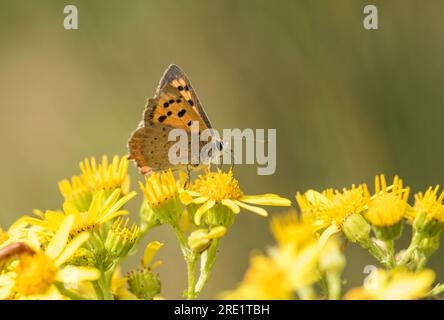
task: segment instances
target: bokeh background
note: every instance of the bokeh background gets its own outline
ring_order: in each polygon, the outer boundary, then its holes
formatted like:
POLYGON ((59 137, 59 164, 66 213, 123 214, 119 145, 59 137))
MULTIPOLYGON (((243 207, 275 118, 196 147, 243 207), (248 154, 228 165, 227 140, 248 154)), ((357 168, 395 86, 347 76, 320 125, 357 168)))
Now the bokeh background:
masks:
MULTIPOLYGON (((31 213, 32 209, 60 208, 62 199, 57 190, 57 181, 78 173, 78 161, 87 156, 125 154, 127 139, 140 120, 146 98, 153 94, 161 75, 169 63, 177 63, 188 73, 215 128, 277 128, 277 170, 273 176, 256 176, 256 166, 238 166, 235 171, 246 194, 273 192, 294 199, 295 192, 311 188, 340 187, 361 182, 372 183, 374 175, 383 172, 390 176, 398 173, 416 191, 444 181, 443 123, 444 73, 443 1, 416 1, 412 0, 370 1, 379 8, 379 31, 367 31, 362 27, 364 1, 351 0, 331 1, 234 1, 116 1, 24 1, 0 0, 0 196, 1 202, 0 225, 6 228, 20 215, 31 213), (79 8, 79 30, 68 31, 63 28, 63 7, 73 3, 79 8)), ((201 298, 214 298, 220 292, 234 287, 242 278, 252 250, 263 248, 272 243, 267 220, 244 211, 222 242, 218 264, 201 298)), ((167 226, 151 232, 146 239, 166 242, 159 255, 165 263, 159 270, 163 281, 163 295, 168 298, 180 298, 185 285, 185 266, 172 232, 167 226)), ((350 244, 347 250, 348 263, 345 275, 349 286, 362 284, 364 265, 376 263, 363 251, 350 244)), ((432 264, 441 275, 444 270, 444 256, 441 252, 433 259, 432 264)), ((141 252, 125 264, 125 268, 137 265, 141 252)), ((141 196, 130 205, 135 219, 141 196)), ((133 185, 140 179, 135 168, 130 167, 133 185)))

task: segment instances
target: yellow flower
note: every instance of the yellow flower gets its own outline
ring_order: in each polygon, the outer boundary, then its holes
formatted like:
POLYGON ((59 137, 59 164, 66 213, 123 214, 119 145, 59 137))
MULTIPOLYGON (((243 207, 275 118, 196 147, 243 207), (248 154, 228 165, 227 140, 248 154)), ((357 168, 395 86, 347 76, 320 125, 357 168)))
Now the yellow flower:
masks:
POLYGON ((80 162, 81 175, 72 177, 71 181, 65 180, 59 182, 59 188, 66 201, 74 202, 80 211, 86 210, 89 206, 93 196, 97 191, 104 190, 108 195, 117 188, 121 189, 123 195, 129 193, 130 179, 127 173, 128 167, 128 159, 124 156, 120 158, 116 156, 113 157, 112 163, 109 163, 107 156, 103 156, 101 163, 97 165, 96 159, 93 157, 80 162))
POLYGON ((352 289, 346 294, 345 299, 354 300, 372 299, 375 300, 404 300, 419 299, 425 297, 428 293, 435 278, 433 270, 427 269, 417 272, 411 272, 403 270, 396 270, 396 269, 389 271, 379 269, 371 273, 364 287, 361 287, 352 289))
POLYGON ((420 192, 414 195, 415 202, 414 205, 414 210, 409 211, 408 219, 412 222, 416 217, 419 213, 423 213, 428 220, 434 220, 439 222, 444 223, 444 206, 442 202, 444 198, 444 190, 438 196, 439 184, 433 190, 430 186, 425 193, 420 192))
POLYGON ((277 215, 272 217, 270 225, 271 231, 279 246, 284 246, 290 244, 297 250, 309 244, 313 243, 316 239, 314 235, 315 234, 315 230, 312 225, 305 223, 300 223, 297 215, 296 211, 289 211, 288 213, 284 214, 277 215))
POLYGON ((141 214, 143 223, 149 227, 162 223, 167 223, 175 225, 179 225, 179 219, 182 212, 182 207, 179 198, 179 189, 182 181, 176 181, 171 170, 160 173, 152 173, 149 177, 145 177, 145 185, 139 181, 139 185, 145 197, 147 206, 142 207, 141 214))
POLYGON ((91 268, 66 265, 76 252, 89 238, 89 234, 84 232, 79 234, 70 241, 70 231, 74 223, 74 216, 68 216, 63 219, 58 230, 44 251, 37 251, 33 254, 27 253, 21 255, 18 263, 11 272, 0 276, 0 299, 8 298, 23 299, 61 299, 65 298, 58 288, 58 284, 68 289, 70 286, 74 288, 80 281, 92 281, 97 279, 100 275, 97 269, 91 268))
POLYGON ((210 225, 223 225, 227 226, 233 223, 232 213, 238 214, 241 208, 248 210, 263 216, 269 215, 266 210, 260 207, 254 206, 255 205, 286 206, 291 206, 291 201, 274 194, 268 194, 249 196, 245 196, 241 190, 238 181, 233 177, 232 170, 226 173, 219 171, 217 172, 209 172, 197 179, 189 190, 184 190, 180 195, 183 203, 187 205, 193 204, 199 206, 194 214, 194 223, 199 226, 205 213, 206 219, 205 224, 210 225))
POLYGON ((263 255, 256 255, 251 258, 250 266, 246 273, 244 278, 240 285, 235 290, 223 293, 221 298, 231 300, 270 300, 274 299, 279 300, 292 298, 292 288, 288 280, 286 270, 282 269, 276 261, 263 255))
POLYGON ((329 204, 325 212, 321 214, 322 220, 328 222, 328 225, 334 224, 338 227, 341 227, 343 223, 350 214, 357 213, 361 213, 364 209, 366 205, 366 200, 365 193, 366 189, 365 185, 360 185, 357 187, 353 185, 350 189, 343 189, 342 192, 336 191, 329 204))
POLYGON ((109 253, 113 255, 118 258, 126 256, 134 246, 136 242, 139 237, 139 228, 136 224, 132 224, 132 226, 128 228, 129 219, 123 219, 122 217, 118 217, 112 224, 108 233, 104 244, 109 253))
POLYGON ((330 226, 334 226, 339 229, 340 229, 348 216, 354 213, 361 213, 367 205, 366 186, 362 185, 357 186, 353 185, 350 189, 343 189, 342 191, 329 189, 321 193, 311 190, 302 195, 299 193, 295 196, 303 214, 303 217, 312 222, 314 226, 320 229, 323 229, 330 226))
POLYGON ((384 175, 375 177, 375 194, 369 202, 367 211, 365 217, 374 225, 378 227, 391 227, 401 222, 406 211, 408 204, 407 204, 410 188, 404 188, 402 180, 395 176, 393 183, 390 187, 388 187, 384 175))
POLYGON ((298 191, 296 195, 296 200, 301 210, 302 216, 302 220, 312 223, 314 227, 320 228, 325 228, 325 223, 319 219, 322 212, 324 212, 330 203, 334 195, 334 189, 327 189, 321 192, 321 193, 311 189, 302 194, 301 195, 298 191))
POLYGON ((145 185, 139 181, 139 185, 148 203, 152 208, 156 208, 162 204, 166 202, 175 198, 178 193, 179 183, 175 179, 173 175, 171 170, 160 173, 153 172, 149 177, 145 177, 145 185))
POLYGON ((276 216, 273 217, 271 224, 271 230, 279 245, 269 250, 269 255, 279 267, 280 269, 285 271, 289 285, 295 291, 303 289, 311 285, 318 280, 319 276, 318 271, 319 255, 324 245, 324 241, 319 241, 315 235, 315 230, 311 224, 299 222, 295 212, 290 211, 289 213, 276 216))
POLYGON ((94 229, 106 222, 120 216, 128 214, 127 210, 121 210, 121 207, 137 194, 133 191, 120 199, 121 189, 116 189, 108 197, 104 196, 106 191, 102 190, 95 194, 92 200, 88 210, 84 212, 80 212, 73 202, 65 201, 63 208, 63 212, 51 211, 47 211, 40 219, 29 217, 22 217, 18 222, 34 225, 53 232, 59 230, 61 224, 66 216, 72 215, 74 218, 74 224, 71 230, 71 236, 73 236, 84 231, 89 231, 94 229))

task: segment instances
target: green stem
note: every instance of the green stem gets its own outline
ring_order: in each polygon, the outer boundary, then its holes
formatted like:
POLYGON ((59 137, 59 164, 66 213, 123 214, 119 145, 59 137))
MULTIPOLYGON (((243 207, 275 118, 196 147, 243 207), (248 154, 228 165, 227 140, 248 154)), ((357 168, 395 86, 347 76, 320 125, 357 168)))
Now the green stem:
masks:
POLYGON ((101 277, 97 280, 97 284, 98 288, 99 289, 104 300, 114 300, 114 297, 110 288, 109 283, 106 278, 106 276, 102 271, 101 277))
POLYGON ((410 260, 412 255, 418 247, 422 237, 421 237, 419 233, 415 232, 415 233, 409 246, 404 253, 401 260, 399 261, 398 266, 405 266, 410 260))
POLYGON ((394 240, 386 240, 385 242, 387 250, 387 256, 386 260, 390 268, 393 268, 395 265, 396 264, 395 259, 395 253, 394 244, 394 240))
POLYGON ((389 268, 390 268, 385 252, 377 245, 370 239, 364 243, 361 243, 362 246, 369 251, 370 254, 381 263, 384 267, 389 268))
POLYGON ((63 283, 60 282, 56 282, 55 285, 61 294, 73 300, 92 300, 88 298, 70 290, 66 289, 63 283))
POLYGON ((179 226, 174 226, 173 224, 173 228, 180 245, 181 250, 185 261, 187 265, 187 269, 188 287, 186 294, 188 300, 193 300, 196 298, 195 289, 195 267, 197 259, 196 255, 189 247, 186 239, 184 234, 179 226))
POLYGON ((196 298, 195 285, 196 281, 195 280, 195 268, 196 260, 197 260, 196 256, 194 256, 190 259, 186 259, 187 265, 188 282, 187 297, 188 300, 193 300, 196 298))
POLYGON ((302 288, 296 291, 300 299, 303 300, 314 300, 316 296, 314 291, 312 287, 310 286, 302 288))
POLYGON ((327 272, 326 276, 325 276, 328 287, 328 300, 339 300, 341 296, 341 278, 339 273, 335 272, 327 272))
POLYGON ((210 276, 216 260, 217 252, 218 247, 220 239, 218 238, 213 240, 209 248, 203 253, 202 258, 201 270, 200 275, 198 281, 196 285, 196 296, 200 294, 208 280, 210 276))
POLYGON ((441 294, 443 291, 444 293, 444 284, 440 284, 436 285, 429 293, 428 296, 437 296, 441 294))

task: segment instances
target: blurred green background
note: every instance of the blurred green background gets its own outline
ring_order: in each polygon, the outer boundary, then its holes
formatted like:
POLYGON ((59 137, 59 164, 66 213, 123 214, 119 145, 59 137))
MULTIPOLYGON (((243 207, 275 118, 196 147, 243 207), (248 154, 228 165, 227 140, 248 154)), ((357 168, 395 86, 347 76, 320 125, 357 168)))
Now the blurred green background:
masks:
MULTIPOLYGON (((188 73, 215 128, 277 128, 277 170, 273 176, 256 176, 256 166, 237 166, 235 172, 246 194, 273 192, 294 199, 295 192, 311 188, 340 187, 361 182, 372 183, 374 175, 383 172, 390 176, 400 174, 415 192, 444 180, 443 160, 444 72, 443 1, 362 1, 352 0, 330 1, 116 1, 16 1, 0 0, 0 142, 3 150, 0 159, 1 224, 5 229, 20 215, 31 213, 32 209, 60 208, 62 199, 57 190, 57 181, 78 173, 78 161, 87 156, 125 154, 127 139, 140 120, 146 98, 152 95, 167 64, 176 63, 188 73), (364 4, 376 4, 379 10, 379 31, 365 31, 362 25, 364 4), (79 30, 68 31, 63 28, 63 7, 68 4, 76 4, 79 11, 79 30)), ((248 212, 243 212, 222 242, 218 263, 202 298, 215 298, 219 292, 232 288, 241 280, 253 248, 261 249, 272 243, 267 220, 248 212)), ((149 234, 148 239, 166 242, 159 255, 165 264, 159 269, 163 282, 163 295, 168 298, 180 298, 185 285, 185 266, 172 232, 168 227, 161 227, 149 234)), ((360 285, 364 276, 362 267, 375 261, 367 254, 351 244, 348 248, 347 286, 360 285)), ((433 259, 432 264, 441 274, 444 270, 443 253, 433 259)), ((139 177, 135 168, 130 167, 134 187, 139 177)), ((135 219, 141 195, 131 206, 135 219)), ((134 266, 140 259, 140 253, 124 266, 134 266)))

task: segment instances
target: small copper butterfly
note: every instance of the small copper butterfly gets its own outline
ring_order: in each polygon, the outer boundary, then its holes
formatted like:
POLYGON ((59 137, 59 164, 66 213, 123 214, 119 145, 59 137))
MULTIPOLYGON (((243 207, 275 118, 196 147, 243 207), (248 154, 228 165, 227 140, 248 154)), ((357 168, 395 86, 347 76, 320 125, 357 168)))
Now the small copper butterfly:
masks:
MULTIPOLYGON (((148 100, 143 115, 143 119, 136 130, 132 134, 128 143, 129 153, 129 159, 133 159, 142 174, 147 174, 153 171, 165 170, 169 169, 176 170, 184 166, 183 164, 175 165, 171 164, 168 157, 168 151, 176 141, 168 141, 169 132, 173 129, 184 129, 191 135, 191 128, 193 123, 198 122, 198 135, 204 130, 213 128, 189 80, 183 71, 176 65, 172 64, 167 69, 161 78, 154 97, 148 100)), ((217 148, 221 152, 224 146, 221 140, 214 138, 217 148)), ((199 164, 186 167, 195 169, 202 167, 204 163, 199 164)))

